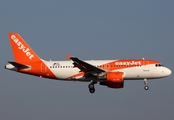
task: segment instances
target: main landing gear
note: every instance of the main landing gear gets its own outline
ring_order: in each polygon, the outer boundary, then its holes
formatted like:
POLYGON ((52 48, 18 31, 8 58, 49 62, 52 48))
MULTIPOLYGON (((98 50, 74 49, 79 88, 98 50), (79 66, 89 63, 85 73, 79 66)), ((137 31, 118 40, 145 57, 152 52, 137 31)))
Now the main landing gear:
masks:
POLYGON ((94 83, 95 84, 98 82, 90 81, 92 82, 88 85, 89 91, 90 93, 94 93, 95 91, 94 83))
POLYGON ((144 89, 147 90, 150 88, 147 86, 147 79, 144 79, 144 83, 145 85, 144 89))

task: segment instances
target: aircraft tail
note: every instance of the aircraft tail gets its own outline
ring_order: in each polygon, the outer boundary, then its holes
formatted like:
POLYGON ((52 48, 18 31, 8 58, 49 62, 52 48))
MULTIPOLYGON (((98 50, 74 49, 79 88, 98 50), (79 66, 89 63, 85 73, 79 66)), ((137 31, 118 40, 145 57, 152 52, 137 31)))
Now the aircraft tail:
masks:
POLYGON ((29 46, 22 38, 18 33, 8 33, 10 41, 12 48, 12 50, 14 55, 15 61, 19 63, 24 62, 34 62, 41 61, 41 60, 37 55, 29 46))

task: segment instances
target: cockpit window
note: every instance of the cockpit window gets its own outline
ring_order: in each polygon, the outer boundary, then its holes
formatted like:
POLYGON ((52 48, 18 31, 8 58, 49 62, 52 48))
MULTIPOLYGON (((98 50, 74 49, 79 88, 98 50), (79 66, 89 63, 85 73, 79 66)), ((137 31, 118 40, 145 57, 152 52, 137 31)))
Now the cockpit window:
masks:
POLYGON ((157 64, 154 66, 158 67, 162 67, 164 65, 160 64, 157 64))

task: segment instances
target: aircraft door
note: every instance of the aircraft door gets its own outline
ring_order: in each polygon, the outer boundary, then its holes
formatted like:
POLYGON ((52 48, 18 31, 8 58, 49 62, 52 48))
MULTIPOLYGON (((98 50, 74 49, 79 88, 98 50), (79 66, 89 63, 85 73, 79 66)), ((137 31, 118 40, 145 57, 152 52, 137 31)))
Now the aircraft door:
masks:
POLYGON ((149 66, 149 61, 144 61, 143 64, 144 64, 143 69, 143 71, 149 71, 149 67, 148 64, 149 66))
POLYGON ((41 73, 46 73, 47 72, 46 65, 43 63, 41 63, 41 73))

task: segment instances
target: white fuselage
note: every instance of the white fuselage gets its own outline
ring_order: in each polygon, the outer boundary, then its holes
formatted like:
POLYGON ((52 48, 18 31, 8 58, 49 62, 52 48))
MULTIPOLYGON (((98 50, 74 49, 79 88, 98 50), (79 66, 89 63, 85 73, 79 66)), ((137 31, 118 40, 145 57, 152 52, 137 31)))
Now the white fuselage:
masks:
MULTIPOLYGON (((116 71, 123 72, 124 74, 124 79, 127 80, 134 80, 149 79, 153 79, 165 77, 170 75, 171 73, 170 69, 166 68, 167 67, 159 66, 157 68, 156 64, 148 64, 150 65, 146 65, 131 67, 127 67, 115 70, 112 70, 112 72, 118 72, 116 71)), ((51 71, 56 75, 57 79, 62 80, 77 80, 82 81, 82 80, 86 81, 83 75, 78 76, 74 76, 80 73, 80 71, 79 69, 75 67, 74 69, 73 65, 73 61, 44 61, 44 62, 51 71), (70 77, 71 77, 71 79, 67 79, 70 77), (55 64, 56 63, 58 64, 55 64), (72 77, 73 76, 75 77, 72 77)), ((89 61, 84 61, 92 65, 97 67, 101 65, 109 63, 115 60, 93 60, 89 61)), ((109 64, 108 67, 105 68, 105 70, 109 70, 111 67, 109 64)), ((112 67, 114 67, 113 65, 112 67)))

